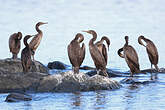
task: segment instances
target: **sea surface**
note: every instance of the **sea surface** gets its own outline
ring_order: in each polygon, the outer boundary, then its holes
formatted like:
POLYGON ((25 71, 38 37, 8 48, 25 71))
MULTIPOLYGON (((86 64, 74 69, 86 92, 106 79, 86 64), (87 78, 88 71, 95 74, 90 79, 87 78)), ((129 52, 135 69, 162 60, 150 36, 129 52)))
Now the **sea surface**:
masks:
MULTIPOLYGON (((46 65, 52 61, 61 61, 66 64, 70 65, 67 53, 67 46, 77 33, 81 33, 85 36, 86 54, 85 59, 82 65, 94 66, 93 62, 89 53, 88 43, 92 36, 81 31, 94 29, 97 32, 98 36, 97 40, 100 40, 102 36, 106 36, 110 39, 111 43, 108 55, 108 63, 107 68, 108 68, 120 71, 128 71, 129 69, 124 59, 120 58, 117 54, 117 50, 125 44, 124 36, 129 36, 129 44, 135 48, 139 57, 140 69, 146 69, 150 68, 150 63, 145 49, 143 46, 139 45, 137 40, 140 35, 143 35, 153 41, 157 47, 159 55, 159 63, 158 65, 161 69, 165 64, 165 12, 165 0, 0 0, 0 59, 3 59, 11 57, 11 53, 9 52, 8 41, 10 35, 18 31, 22 32, 24 36, 29 34, 32 35, 36 34, 35 24, 40 21, 49 23, 40 27, 43 32, 43 37, 41 43, 36 52, 35 59, 46 65)), ((30 93, 33 97, 33 101, 13 103, 8 103, 4 102, 5 98, 9 93, 0 94, 0 110, 165 110, 165 74, 159 74, 158 79, 152 82, 153 83, 134 85, 124 83, 120 89, 112 91, 95 91, 87 92, 65 93, 30 93)), ((150 73, 143 75, 137 78, 142 81, 146 81, 150 80, 150 73)), ((115 78, 115 80, 120 81, 125 78, 115 78)), ((20 49, 24 48, 23 42, 20 49)), ((20 58, 20 52, 18 56, 20 58)))

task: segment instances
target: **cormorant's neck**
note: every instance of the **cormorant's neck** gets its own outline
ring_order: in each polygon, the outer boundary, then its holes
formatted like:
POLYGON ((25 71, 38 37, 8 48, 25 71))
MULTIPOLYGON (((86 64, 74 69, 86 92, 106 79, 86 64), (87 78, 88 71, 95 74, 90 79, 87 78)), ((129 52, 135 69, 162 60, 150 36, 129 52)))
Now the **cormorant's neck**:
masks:
POLYGON ((29 48, 29 46, 27 42, 27 38, 25 41, 24 39, 24 45, 29 48))
POLYGON ((39 28, 40 25, 36 25, 36 30, 38 33, 42 33, 42 32, 39 28))
POLYGON ((128 46, 128 40, 124 40, 126 41, 125 46, 128 46))
POLYGON ((93 37, 90 41, 89 44, 94 44, 94 42, 97 38, 97 35, 95 31, 92 35, 93 35, 93 37))
POLYGON ((30 37, 31 36, 26 36, 24 39, 24 44, 28 49, 29 47, 29 43, 28 45, 27 41, 30 37))

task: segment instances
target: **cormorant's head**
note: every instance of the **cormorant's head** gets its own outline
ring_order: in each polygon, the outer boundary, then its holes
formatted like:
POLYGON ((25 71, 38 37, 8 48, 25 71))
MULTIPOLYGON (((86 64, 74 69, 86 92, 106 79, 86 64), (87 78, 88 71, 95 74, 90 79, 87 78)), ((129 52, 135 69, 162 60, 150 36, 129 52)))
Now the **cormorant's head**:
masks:
POLYGON ((141 35, 140 37, 139 35, 138 42, 138 43, 144 46, 145 46, 142 41, 141 39, 145 40, 145 37, 141 35))
POLYGON ((39 22, 35 25, 38 26, 45 24, 48 24, 48 22, 39 22))
POLYGON ((77 33, 75 37, 75 40, 79 40, 79 37, 80 39, 83 35, 81 33, 77 33))
POLYGON ((97 33, 93 30, 90 30, 86 31, 82 31, 88 33, 93 35, 93 34, 97 33))
POLYGON ((125 36, 125 40, 128 41, 129 37, 127 36, 125 36))
POLYGON ((17 39, 20 40, 22 39, 22 34, 23 33, 19 32, 17 34, 17 39))

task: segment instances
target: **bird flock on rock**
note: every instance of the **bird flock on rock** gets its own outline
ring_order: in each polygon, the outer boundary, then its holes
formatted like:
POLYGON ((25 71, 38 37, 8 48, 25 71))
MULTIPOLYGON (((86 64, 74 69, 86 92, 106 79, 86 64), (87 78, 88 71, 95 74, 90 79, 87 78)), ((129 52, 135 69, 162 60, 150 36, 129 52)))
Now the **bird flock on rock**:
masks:
MULTIPOLYGON (((107 77, 108 77, 107 71, 106 67, 108 62, 108 54, 107 49, 109 52, 109 47, 111 43, 109 38, 105 36, 102 37, 101 40, 96 42, 97 37, 97 33, 93 30, 88 30, 84 31, 81 31, 92 35, 92 37, 89 42, 89 49, 91 56, 96 68, 97 74, 107 77), (107 46, 104 44, 104 40, 106 42, 107 46)), ((30 69, 32 64, 32 61, 35 61, 34 57, 36 50, 40 44, 41 41, 43 36, 43 32, 39 29, 39 25, 40 26, 47 23, 42 22, 38 22, 35 27, 37 32, 37 34, 33 35, 26 35, 23 40, 25 47, 22 51, 21 54, 21 61, 24 73, 29 72, 30 69), (28 44, 27 40, 32 37, 33 37, 29 44, 28 44)), ((84 39, 84 38, 83 34, 79 33, 77 33, 75 37, 69 44, 67 48, 69 60, 72 65, 72 69, 75 74, 79 74, 79 69, 85 57, 86 52, 85 51, 86 48, 84 43, 82 43, 84 39)), ((132 46, 128 44, 129 42, 129 37, 125 35, 125 42, 124 46, 117 51, 118 55, 122 58, 124 58, 127 64, 130 69, 130 76, 133 77, 134 73, 140 73, 140 69, 138 55, 136 51, 132 46)), ((158 63, 159 57, 157 49, 153 42, 149 39, 148 39, 143 36, 139 36, 138 41, 139 44, 145 47, 151 64, 151 70, 153 64, 155 68, 157 71, 161 71, 158 67, 158 63), (145 46, 142 41, 142 39, 145 43, 145 46)), ((12 54, 12 59, 17 59, 17 55, 19 52, 21 47, 20 44, 22 38, 22 34, 23 33, 19 32, 11 35, 9 39, 9 47, 10 51, 12 54)), ((151 77, 152 79, 152 75, 151 73, 151 77)))

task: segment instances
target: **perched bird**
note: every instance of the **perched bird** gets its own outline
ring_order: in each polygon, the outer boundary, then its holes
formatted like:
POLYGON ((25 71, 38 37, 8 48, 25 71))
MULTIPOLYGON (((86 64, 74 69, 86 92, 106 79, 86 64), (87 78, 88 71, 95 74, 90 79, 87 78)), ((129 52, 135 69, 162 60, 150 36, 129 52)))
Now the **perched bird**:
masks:
POLYGON ((33 62, 34 60, 34 56, 35 52, 39 45, 41 41, 43 34, 41 30, 40 31, 39 26, 44 25, 42 24, 46 24, 48 23, 38 22, 36 25, 36 31, 38 32, 32 40, 30 41, 29 46, 32 52, 33 62))
POLYGON ((16 33, 15 33, 10 36, 9 41, 9 47, 10 51, 12 54, 12 59, 16 59, 17 57, 18 52, 19 53, 21 45, 20 41, 22 38, 22 33, 20 32, 16 33))
POLYGON ((25 48, 22 50, 21 55, 21 61, 23 69, 23 72, 28 72, 30 68, 32 63, 31 56, 31 49, 29 48, 29 44, 27 42, 28 39, 32 37, 31 35, 28 35, 24 37, 24 42, 25 48))
POLYGON ((84 40, 84 38, 82 34, 78 33, 75 37, 70 43, 68 46, 67 51, 68 49, 68 53, 69 59, 72 65, 72 70, 73 68, 74 73, 79 73, 79 69, 85 57, 85 45, 83 42, 82 47, 80 47, 80 43, 84 40))
MULTIPOLYGON (((158 63, 158 61, 159 57, 158 52, 156 47, 152 41, 148 39, 143 36, 139 36, 138 41, 139 44, 147 48, 146 49, 151 65, 151 69, 152 69, 152 65, 154 65, 156 70, 160 72, 160 71, 157 65, 158 63), (144 40, 146 44, 145 46, 142 41, 143 40, 144 40)), ((152 72, 151 74, 151 80, 152 78, 152 72)))
POLYGON ((130 45, 128 45, 128 36, 125 36, 125 40, 126 42, 124 46, 118 50, 118 54, 121 58, 125 58, 125 62, 126 61, 129 68, 130 68, 130 72, 132 73, 130 75, 132 78, 134 73, 139 73, 140 71, 139 63, 138 58, 138 56, 134 48, 130 45), (123 50, 123 54, 121 53, 123 50))
POLYGON ((139 36, 138 41, 139 44, 144 46, 145 48, 146 46, 146 49, 149 59, 151 63, 151 69, 153 64, 158 72, 159 70, 158 65, 157 67, 159 57, 158 52, 156 47, 152 41, 148 39, 143 36, 139 36), (146 44, 145 46, 142 41, 143 39, 146 43, 146 44))
POLYGON ((97 37, 97 33, 93 30, 90 30, 86 31, 82 31, 88 33, 92 35, 93 35, 93 37, 89 42, 89 47, 90 53, 95 65, 97 70, 97 74, 101 73, 99 72, 101 71, 104 76, 108 77, 108 75, 106 69, 106 62, 102 53, 101 53, 96 45, 95 43, 94 45, 94 41, 96 41, 97 37))
POLYGON ((106 66, 107 65, 108 57, 107 53, 107 49, 105 45, 103 44, 104 40, 106 41, 108 49, 109 50, 110 41, 108 37, 104 36, 103 36, 100 41, 96 42, 95 44, 101 53, 103 55, 106 62, 106 66))

